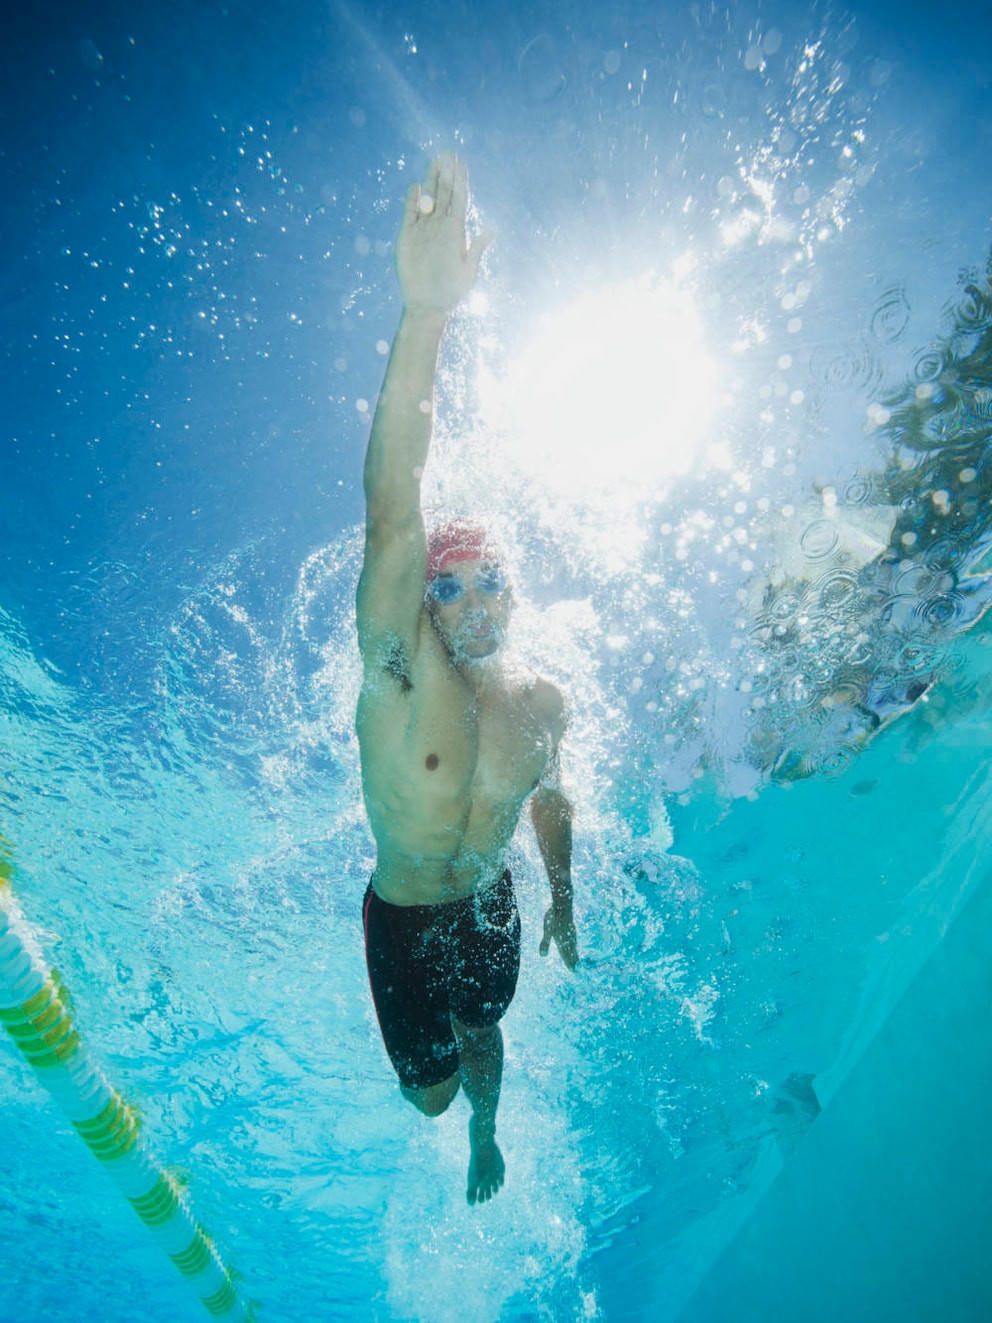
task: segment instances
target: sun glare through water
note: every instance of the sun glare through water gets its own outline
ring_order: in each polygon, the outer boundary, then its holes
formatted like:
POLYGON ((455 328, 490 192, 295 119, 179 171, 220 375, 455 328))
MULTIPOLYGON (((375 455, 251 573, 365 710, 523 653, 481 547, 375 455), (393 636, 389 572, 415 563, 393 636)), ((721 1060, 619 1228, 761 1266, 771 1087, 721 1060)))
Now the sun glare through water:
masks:
POLYGON ((552 496, 594 506, 602 495, 655 493, 674 475, 686 472, 696 463, 713 422, 719 393, 717 367, 706 351, 703 325, 690 294, 676 283, 649 276, 586 293, 573 304, 543 316, 533 336, 516 353, 501 380, 490 374, 480 383, 484 407, 498 418, 510 459, 552 496))

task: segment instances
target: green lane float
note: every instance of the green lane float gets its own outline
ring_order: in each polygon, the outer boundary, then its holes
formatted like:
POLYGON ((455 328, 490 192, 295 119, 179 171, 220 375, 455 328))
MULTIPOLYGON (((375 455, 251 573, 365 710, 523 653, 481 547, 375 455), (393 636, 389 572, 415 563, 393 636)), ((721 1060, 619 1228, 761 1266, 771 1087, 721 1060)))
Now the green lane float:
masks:
POLYGON ((155 1160, 142 1139, 140 1117, 96 1068, 75 1026, 69 997, 54 973, 46 967, 12 893, 10 851, 0 835, 0 1022, 92 1153, 98 1159, 212 1317, 254 1323, 253 1308, 241 1300, 229 1269, 225 1266, 212 1242, 195 1220, 177 1183, 155 1160))

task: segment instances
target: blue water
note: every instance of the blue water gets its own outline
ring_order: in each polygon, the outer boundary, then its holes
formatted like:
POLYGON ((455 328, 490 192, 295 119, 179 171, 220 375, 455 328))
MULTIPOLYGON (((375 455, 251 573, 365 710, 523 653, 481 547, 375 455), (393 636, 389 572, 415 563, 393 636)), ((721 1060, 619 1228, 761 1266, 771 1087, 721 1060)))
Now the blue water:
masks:
MULTIPOLYGON (((955 391, 989 321, 966 292, 987 280, 992 81, 985 6, 613 5, 375 7, 300 0, 289 5, 59 6, 8 16, 0 99, 3 431, 0 437, 0 829, 17 848, 17 895, 47 958, 66 978, 89 1049, 143 1114, 149 1145, 187 1178, 193 1206, 264 1319, 675 1319, 818 1122, 782 1094, 789 1079, 809 1078, 824 1114, 988 871, 989 634, 980 571, 988 568, 987 392, 955 391), (575 980, 536 954, 543 894, 535 845, 525 832, 516 847, 526 944, 519 993, 505 1022, 507 1064, 500 1118, 508 1186, 490 1207, 464 1205, 465 1110, 429 1125, 398 1099, 366 990, 358 908, 374 852, 362 812, 352 718, 357 679, 351 604, 360 551, 362 453, 398 309, 391 250, 403 193, 431 153, 453 144, 468 159, 479 222, 498 234, 481 281, 488 305, 456 320, 445 357, 431 501, 498 512, 517 551, 524 650, 571 695, 568 773, 577 808, 577 914, 585 961, 575 980), (710 399, 664 374, 675 344, 661 345, 641 455, 605 435, 580 492, 515 460, 477 384, 531 345, 535 327, 588 293, 670 273, 679 264, 719 375, 710 399), (826 487, 858 511, 899 505, 900 562, 877 596, 849 597, 850 562, 816 545, 826 487), (867 747, 798 692, 860 638, 877 708, 890 722, 867 747), (697 460, 684 474, 642 478, 648 452, 676 444, 670 422, 714 408, 697 460), (886 502, 879 476, 907 444, 899 408, 935 398, 930 444, 886 502), (801 606, 773 617, 763 585, 806 547, 801 606), (804 611, 820 628, 783 655, 773 629, 804 611), (950 483, 954 536, 927 533, 942 485, 950 483), (806 758, 799 781, 770 774, 780 754, 806 758)), ((193 1320, 203 1312, 6 1039, 1 1043, 0 1320, 193 1320)))

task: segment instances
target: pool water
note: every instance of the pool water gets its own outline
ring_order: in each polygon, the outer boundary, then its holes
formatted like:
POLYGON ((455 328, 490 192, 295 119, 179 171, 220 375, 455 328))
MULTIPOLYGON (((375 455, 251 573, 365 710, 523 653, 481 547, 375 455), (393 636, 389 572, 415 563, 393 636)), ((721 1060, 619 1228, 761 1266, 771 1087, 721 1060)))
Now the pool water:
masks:
MULTIPOLYGON (((992 1194, 982 1147, 987 979, 989 666, 989 200, 981 183, 992 120, 987 14, 976 4, 937 16, 921 7, 563 5, 492 12, 419 4, 391 10, 299 0, 290 6, 55 7, 11 19, 3 100, 5 272, 0 633, 0 831, 10 844, 21 927, 44 967, 58 970, 87 1050, 142 1119, 142 1132, 262 1319, 575 1320, 858 1319, 984 1318, 989 1302, 977 1237, 992 1194), (566 777, 577 808, 576 907, 583 961, 574 978, 537 952, 546 891, 529 829, 513 847, 525 941, 519 991, 508 1015, 500 1130, 508 1184, 484 1209, 465 1205, 466 1104, 429 1123, 400 1101, 367 994, 359 908, 372 860, 352 724, 359 675, 351 605, 361 555, 361 457, 398 310, 391 251, 403 192, 431 152, 454 144, 470 163, 476 223, 497 231, 476 298, 450 328, 428 502, 491 516, 514 548, 519 648, 571 698, 566 777)), ((1 1041, 0 1319, 114 1322, 205 1317, 201 1306, 7 1037, 1 1041)))

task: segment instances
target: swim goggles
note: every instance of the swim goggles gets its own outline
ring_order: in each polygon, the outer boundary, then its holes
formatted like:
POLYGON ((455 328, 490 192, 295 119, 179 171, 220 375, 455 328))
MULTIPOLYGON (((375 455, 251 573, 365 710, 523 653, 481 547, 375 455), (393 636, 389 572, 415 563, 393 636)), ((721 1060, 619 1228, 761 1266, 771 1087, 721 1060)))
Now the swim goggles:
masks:
MULTIPOLYGON (((466 584, 459 578, 449 574, 436 576, 427 586, 427 593, 440 605, 450 605, 458 601, 466 591, 466 584)), ((474 585, 477 591, 486 596, 497 596, 507 588, 507 578, 503 569, 497 565, 481 566, 476 572, 474 578, 474 585)))

